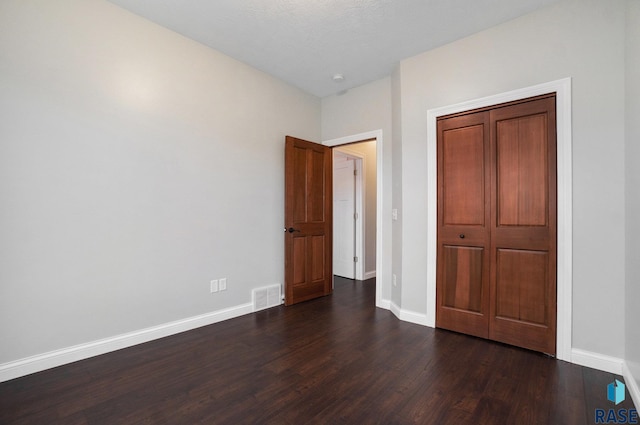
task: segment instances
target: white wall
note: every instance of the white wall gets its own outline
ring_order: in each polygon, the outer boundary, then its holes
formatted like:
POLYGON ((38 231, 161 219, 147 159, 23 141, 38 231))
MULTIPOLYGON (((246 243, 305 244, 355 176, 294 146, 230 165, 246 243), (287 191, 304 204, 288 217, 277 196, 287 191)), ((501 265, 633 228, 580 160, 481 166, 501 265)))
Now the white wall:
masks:
POLYGON ((356 143, 347 145, 341 148, 336 149, 347 153, 354 152, 364 156, 363 164, 364 168, 363 178, 364 190, 364 225, 365 229, 364 233, 365 255, 363 260, 365 263, 365 273, 376 272, 376 229, 377 231, 376 208, 377 200, 376 145, 375 141, 368 142, 356 143))
MULTIPOLYGON (((636 381, 636 385, 640 388, 640 310, 639 306, 640 296, 640 156, 640 91, 640 2, 633 0, 628 0, 627 6, 626 80, 626 183, 626 322, 626 361, 636 381)), ((637 407, 640 400, 635 400, 637 407)))
POLYGON ((382 173, 383 183, 382 211, 377 211, 377 214, 382 214, 383 229, 382 229, 383 241, 376 241, 382 244, 383 255, 379 260, 385 264, 382 276, 377 269, 376 283, 382 286, 381 298, 388 301, 390 297, 391 267, 391 198, 392 188, 391 183, 392 145, 391 106, 391 85, 390 78, 386 78, 352 89, 341 95, 328 96, 321 100, 321 121, 322 141, 330 140, 381 129, 383 136, 383 160, 382 169, 376 169, 377 173, 382 173))
POLYGON ((283 190, 284 136, 288 134, 312 140, 320 140, 320 100, 269 76, 101 0, 4 0, 0 5, 0 274, 0 364, 38 354, 250 302, 252 288, 283 281, 283 190), (210 295, 209 279, 228 277, 228 291, 210 295))
POLYGON ((567 1, 402 62, 392 76, 321 101, 238 62, 100 0, 4 0, 0 8, 0 218, 0 364, 58 349, 250 302, 250 289, 283 280, 283 140, 285 133, 311 140, 327 140, 382 128, 384 137, 383 221, 385 276, 377 276, 383 287, 382 298, 410 311, 426 313, 426 110, 566 77, 573 77, 574 251, 574 347, 625 359, 640 381, 640 318, 635 300, 640 299, 639 227, 636 219, 640 214, 638 159, 640 134, 639 39, 640 7, 637 1, 567 1), (209 279, 228 277, 228 292, 208 294, 209 279), (391 225, 391 207, 400 209, 399 220, 391 225), (399 287, 391 289, 391 271, 399 276, 399 287), (625 11, 627 23, 625 68, 625 11))
POLYGON ((392 262, 392 272, 396 277, 396 285, 391 287, 391 303, 396 306, 401 306, 402 266, 402 236, 403 232, 402 187, 402 142, 401 75, 400 68, 398 65, 394 70, 391 77, 392 87, 392 126, 393 174, 392 178, 393 186, 393 191, 392 208, 397 210, 397 219, 392 221, 392 249, 393 253, 392 262))
POLYGON ((391 82, 389 77, 352 89, 343 94, 328 96, 321 99, 321 128, 323 140, 329 140, 375 130, 382 129, 385 136, 391 133, 391 82))
POLYGON ((624 352, 624 293, 625 289, 624 166, 624 37, 625 5, 623 1, 571 0, 544 9, 401 62, 400 67, 401 91, 403 235, 402 250, 402 309, 426 314, 427 199, 426 194, 427 170, 427 134, 426 115, 428 110, 568 77, 572 77, 573 91, 573 312, 574 316, 573 347, 621 358, 624 352))

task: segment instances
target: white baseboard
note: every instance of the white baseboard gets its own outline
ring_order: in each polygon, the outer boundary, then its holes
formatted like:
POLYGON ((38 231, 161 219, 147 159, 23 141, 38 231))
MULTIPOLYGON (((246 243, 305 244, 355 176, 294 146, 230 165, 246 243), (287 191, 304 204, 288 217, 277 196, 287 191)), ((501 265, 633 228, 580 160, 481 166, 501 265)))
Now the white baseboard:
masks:
POLYGON ((635 405, 636 409, 640 409, 640 389, 636 380, 628 366, 627 361, 623 362, 622 375, 624 378, 626 386, 632 398, 635 405))
POLYGON ((168 323, 99 340, 41 354, 0 365, 0 382, 2 382, 51 368, 147 342, 229 319, 251 313, 254 307, 249 303, 168 323))
POLYGON ((401 313, 401 309, 394 303, 390 301, 389 310, 399 319, 400 319, 401 313))
POLYGON ((363 281, 364 280, 371 279, 376 277, 376 270, 372 270, 374 271, 369 271, 365 272, 363 281))
POLYGON ((588 351, 573 348, 571 351, 571 363, 600 370, 619 375, 622 375, 622 372, 624 360, 623 359, 588 351))
POLYGON ((390 300, 386 299, 381 299, 376 305, 376 307, 388 310, 391 310, 391 304, 390 300))
POLYGON ((404 309, 399 308, 395 303, 391 302, 390 308, 394 315, 400 319, 400 320, 420 325, 427 326, 427 316, 424 314, 404 309))

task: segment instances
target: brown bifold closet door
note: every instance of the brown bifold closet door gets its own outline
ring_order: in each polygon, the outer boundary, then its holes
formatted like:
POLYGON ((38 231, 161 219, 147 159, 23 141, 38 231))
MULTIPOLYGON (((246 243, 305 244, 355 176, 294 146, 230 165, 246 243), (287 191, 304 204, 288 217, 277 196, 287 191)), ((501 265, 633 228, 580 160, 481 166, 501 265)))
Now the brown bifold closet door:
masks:
POLYGON ((285 295, 285 304, 289 305, 330 294, 332 290, 333 277, 332 272, 332 156, 330 147, 288 136, 285 142, 285 295))
POLYGON ((438 123, 438 229, 437 326, 551 354, 556 352, 556 151, 555 95, 548 95, 470 113, 442 118, 438 123))
POLYGON ((488 338, 489 299, 490 199, 490 173, 486 164, 490 162, 489 153, 490 136, 488 114, 481 112, 438 121, 438 204, 437 299, 436 326, 481 337, 488 338))
POLYGON ((556 288, 557 180, 555 96, 545 98, 491 110, 492 177, 491 262, 491 295, 489 335, 491 339, 551 354, 556 353, 556 288))

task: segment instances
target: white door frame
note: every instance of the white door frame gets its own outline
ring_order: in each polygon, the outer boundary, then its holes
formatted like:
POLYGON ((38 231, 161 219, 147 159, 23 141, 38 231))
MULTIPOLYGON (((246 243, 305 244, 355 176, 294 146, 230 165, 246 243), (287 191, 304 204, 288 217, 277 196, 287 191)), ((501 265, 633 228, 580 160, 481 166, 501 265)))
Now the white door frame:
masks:
POLYGON ((561 360, 571 361, 572 330, 572 168, 571 77, 534 86, 427 111, 427 123, 428 131, 427 140, 428 180, 427 185, 428 207, 427 264, 428 268, 427 285, 427 326, 435 327, 436 305, 436 259, 437 237, 437 139, 436 122, 438 117, 549 93, 556 92, 557 158, 557 320, 556 357, 561 360))
POLYGON ((321 142, 323 145, 332 147, 364 141, 376 140, 376 191, 377 195, 376 204, 376 295, 376 307, 389 309, 389 301, 382 298, 382 285, 390 287, 391 282, 386 282, 382 280, 385 275, 382 272, 388 268, 391 269, 391 258, 383 258, 383 247, 385 242, 383 238, 383 151, 383 133, 381 129, 357 134, 329 140, 321 142))
POLYGON ((362 176, 366 173, 365 166, 365 155, 361 153, 351 150, 346 146, 336 146, 333 150, 334 154, 333 158, 335 158, 335 152, 339 152, 344 155, 354 160, 356 173, 355 180, 355 196, 354 201, 355 211, 357 218, 355 225, 355 251, 354 255, 359 259, 355 266, 355 280, 364 280, 365 272, 365 240, 366 236, 365 231, 365 211, 364 206, 365 182, 362 176))

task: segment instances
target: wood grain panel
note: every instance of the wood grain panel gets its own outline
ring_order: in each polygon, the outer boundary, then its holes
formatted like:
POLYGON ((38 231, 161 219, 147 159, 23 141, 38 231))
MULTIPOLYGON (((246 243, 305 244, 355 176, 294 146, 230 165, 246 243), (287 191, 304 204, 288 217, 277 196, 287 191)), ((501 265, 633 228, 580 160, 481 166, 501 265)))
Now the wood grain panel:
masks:
POLYGON ((546 325, 549 317, 547 313, 547 280, 548 252, 503 249, 499 249, 497 253, 496 288, 496 316, 531 323, 546 325))
POLYGON ((498 202, 498 225, 514 225, 518 224, 518 200, 519 196, 518 192, 519 180, 519 147, 518 136, 519 132, 518 119, 501 121, 497 125, 497 162, 498 202))
POLYGON ((293 265, 292 263, 293 270, 293 285, 305 284, 306 280, 306 271, 307 237, 293 237, 293 265))
POLYGON ((442 281, 444 290, 443 305, 448 307, 475 312, 480 312, 482 303, 482 282, 483 276, 482 272, 483 254, 483 249, 476 247, 444 246, 444 275, 442 281))
POLYGON ((325 180, 325 162, 326 160, 324 152, 310 151, 309 152, 311 156, 310 163, 310 175, 308 183, 309 191, 308 195, 309 203, 310 213, 309 222, 321 222, 325 220, 325 212, 324 210, 326 193, 324 184, 325 180))
POLYGON ((547 225, 548 207, 548 157, 546 136, 547 122, 545 113, 531 116, 514 118, 497 122, 496 131, 498 202, 498 225, 505 226, 543 226, 547 225))
POLYGON ((484 209, 485 192, 484 187, 484 130, 482 125, 474 125, 469 127, 453 129, 444 131, 442 144, 443 156, 442 166, 443 184, 443 219, 445 225, 461 224, 470 225, 483 225, 485 216, 484 209))
POLYGON ((293 187, 293 194, 291 198, 293 205, 293 223, 303 223, 307 221, 307 205, 305 201, 307 197, 307 153, 305 149, 294 147, 293 163, 294 175, 302 177, 292 181, 293 187))
POLYGON ((548 154, 547 149, 548 143, 546 139, 547 125, 546 113, 519 118, 519 143, 520 147, 519 164, 520 171, 519 188, 520 193, 518 206, 519 216, 518 224, 522 226, 547 226, 548 208, 549 204, 548 197, 549 190, 548 173, 548 154))
POLYGON ((325 273, 325 239, 324 234, 320 236, 314 236, 310 237, 311 241, 311 250, 312 250, 310 258, 312 263, 311 268, 311 277, 312 281, 315 281, 324 279, 325 273))

